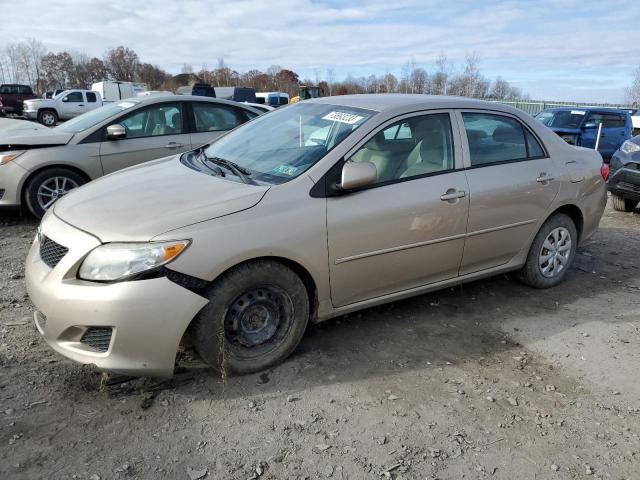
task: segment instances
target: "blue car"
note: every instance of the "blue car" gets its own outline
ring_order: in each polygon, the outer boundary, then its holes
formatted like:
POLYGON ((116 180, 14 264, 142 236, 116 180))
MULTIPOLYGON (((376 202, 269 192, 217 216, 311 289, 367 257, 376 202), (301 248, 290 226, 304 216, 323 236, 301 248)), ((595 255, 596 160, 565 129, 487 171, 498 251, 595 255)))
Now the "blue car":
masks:
POLYGON ((598 150, 607 162, 624 142, 632 137, 633 126, 631 117, 628 111, 614 109, 598 108, 561 107, 544 110, 534 117, 540 121, 564 139, 569 144, 594 149, 599 125, 602 124, 602 130, 598 150))
POLYGON ((640 202, 640 135, 623 143, 620 149, 615 152, 610 161, 609 179, 606 186, 612 195, 612 201, 614 209, 621 211, 631 212, 637 207, 640 202))

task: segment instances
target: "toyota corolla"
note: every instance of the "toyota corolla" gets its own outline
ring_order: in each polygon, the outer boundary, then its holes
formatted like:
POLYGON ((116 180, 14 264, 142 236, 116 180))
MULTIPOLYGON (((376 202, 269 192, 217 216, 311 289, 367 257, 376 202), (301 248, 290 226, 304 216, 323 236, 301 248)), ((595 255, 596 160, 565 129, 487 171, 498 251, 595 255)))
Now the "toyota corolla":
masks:
POLYGON ((568 274, 578 245, 595 233, 606 203, 605 172, 599 152, 569 145, 538 121, 511 107, 469 99, 415 95, 356 95, 308 100, 255 119, 202 148, 110 174, 71 192, 47 211, 26 261, 27 289, 36 307, 35 325, 51 348, 75 361, 126 374, 171 376, 180 342, 188 334, 200 355, 212 367, 234 373, 256 372, 283 361, 297 346, 309 323, 448 286, 511 271, 532 288, 555 287, 568 274))

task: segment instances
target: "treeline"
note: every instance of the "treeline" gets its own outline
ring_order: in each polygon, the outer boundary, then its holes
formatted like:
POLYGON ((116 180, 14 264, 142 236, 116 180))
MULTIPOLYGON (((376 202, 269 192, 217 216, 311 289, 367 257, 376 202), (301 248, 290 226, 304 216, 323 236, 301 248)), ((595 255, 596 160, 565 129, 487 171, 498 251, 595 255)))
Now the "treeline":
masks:
POLYGON ((474 54, 467 56, 461 70, 442 53, 435 63, 435 70, 429 72, 412 60, 403 65, 399 77, 391 73, 358 77, 348 75, 342 80, 336 80, 334 70, 330 67, 324 72, 314 69, 314 78, 300 78, 296 72, 277 65, 270 66, 265 72, 255 69, 244 72, 239 72, 227 66, 222 58, 218 58, 216 68, 209 69, 205 64, 197 71, 190 65, 185 64, 180 74, 173 75, 150 63, 142 62, 135 51, 123 46, 110 49, 101 58, 91 57, 79 51, 49 52, 43 43, 35 39, 6 44, 0 51, 0 83, 28 83, 38 93, 59 88, 88 88, 92 83, 109 79, 144 83, 152 90, 166 90, 173 91, 180 86, 199 81, 216 86, 242 86, 251 87, 258 91, 282 91, 296 96, 300 84, 319 86, 323 95, 341 95, 357 93, 416 93, 502 99, 523 99, 522 91, 500 77, 492 81, 482 74, 480 68, 480 58, 474 54))

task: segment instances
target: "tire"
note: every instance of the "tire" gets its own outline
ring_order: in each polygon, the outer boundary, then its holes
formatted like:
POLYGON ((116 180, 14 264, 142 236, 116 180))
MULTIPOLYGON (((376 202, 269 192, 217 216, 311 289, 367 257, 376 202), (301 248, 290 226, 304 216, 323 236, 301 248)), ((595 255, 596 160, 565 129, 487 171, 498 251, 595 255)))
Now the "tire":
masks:
POLYGON ((86 179, 74 171, 62 167, 46 169, 36 174, 28 183, 25 192, 25 199, 28 207, 32 214, 38 218, 41 218, 49 207, 58 199, 63 196, 69 191, 86 183, 86 179))
POLYGON ((210 367, 224 374, 245 374, 257 372, 281 363, 294 351, 302 338, 309 320, 310 304, 306 288, 298 275, 281 263, 270 261, 254 261, 233 268, 217 279, 207 291, 206 296, 210 301, 197 315, 190 327, 193 344, 197 352, 210 367))
POLYGON ((575 224, 571 218, 564 214, 558 213, 549 218, 542 226, 534 239, 525 264, 518 274, 518 278, 525 284, 540 289, 553 287, 562 282, 574 259, 578 240, 577 230, 575 224), (559 245, 559 250, 556 250, 556 245, 559 245), (544 256, 547 260, 543 261, 544 256))
POLYGON ((56 125, 58 121, 58 116, 56 112, 52 110, 45 109, 38 112, 38 122, 48 127, 52 127, 56 125))
POLYGON ((612 194, 611 199, 612 197, 612 203, 614 210, 619 211, 626 212, 630 212, 634 211, 637 206, 639 202, 636 200, 631 200, 625 199, 619 196, 612 194))

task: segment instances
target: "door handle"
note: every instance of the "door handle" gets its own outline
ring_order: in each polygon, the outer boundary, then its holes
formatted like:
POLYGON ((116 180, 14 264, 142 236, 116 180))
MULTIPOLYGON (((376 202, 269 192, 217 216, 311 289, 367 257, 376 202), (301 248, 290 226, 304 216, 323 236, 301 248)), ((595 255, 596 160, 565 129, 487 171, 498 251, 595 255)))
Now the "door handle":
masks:
MULTIPOLYGON (((545 183, 554 180, 554 177, 550 176, 543 172, 540 175, 537 179, 536 177, 536 182, 541 183, 545 183)), ((569 163, 571 162, 566 162, 569 163)))
POLYGON ((184 147, 185 145, 181 143, 174 142, 170 142, 165 145, 165 148, 177 148, 184 147))
POLYGON ((86 105, 82 104, 77 105, 80 107, 84 107, 86 105))
POLYGON ((465 197, 467 192, 463 191, 458 191, 454 189, 448 189, 446 193, 440 196, 441 201, 449 201, 454 200, 465 197))

